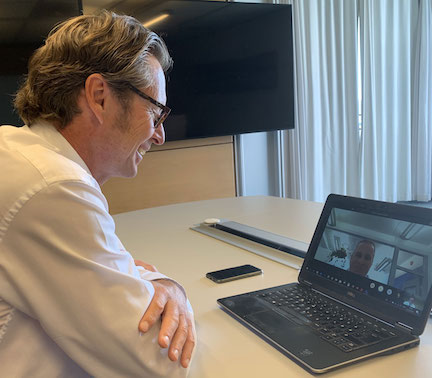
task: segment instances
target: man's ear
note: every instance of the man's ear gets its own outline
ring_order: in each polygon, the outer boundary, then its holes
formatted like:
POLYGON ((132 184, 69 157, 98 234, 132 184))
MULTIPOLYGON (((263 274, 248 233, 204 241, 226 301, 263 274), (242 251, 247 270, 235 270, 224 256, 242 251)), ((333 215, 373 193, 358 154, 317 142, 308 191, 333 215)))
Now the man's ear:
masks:
POLYGON ((110 90, 106 81, 101 74, 96 73, 87 77, 85 84, 85 95, 87 103, 93 114, 100 124, 103 124, 104 120, 104 116, 106 112, 106 101, 109 94, 110 90))

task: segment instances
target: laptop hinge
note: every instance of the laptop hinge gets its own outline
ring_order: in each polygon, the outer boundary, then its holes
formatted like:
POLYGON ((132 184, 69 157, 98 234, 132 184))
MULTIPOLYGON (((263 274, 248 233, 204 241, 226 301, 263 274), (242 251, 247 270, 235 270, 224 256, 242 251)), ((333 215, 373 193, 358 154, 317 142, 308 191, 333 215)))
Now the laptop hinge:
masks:
POLYGON ((409 326, 405 324, 400 322, 396 322, 395 327, 404 332, 407 332, 407 330, 410 334, 412 331, 412 327, 409 326))

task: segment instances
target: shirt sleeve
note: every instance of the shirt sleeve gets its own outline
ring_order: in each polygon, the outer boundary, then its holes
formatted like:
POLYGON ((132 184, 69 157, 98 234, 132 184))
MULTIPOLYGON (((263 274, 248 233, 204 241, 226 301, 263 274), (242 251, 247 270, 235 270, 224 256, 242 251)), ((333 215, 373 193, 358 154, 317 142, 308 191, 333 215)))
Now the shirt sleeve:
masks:
POLYGON ((138 325, 154 294, 154 288, 148 280, 166 278, 163 274, 137 269, 130 254, 124 250, 115 233, 115 227, 112 217, 107 213, 105 199, 98 189, 79 181, 67 181, 49 185, 21 200, 11 212, 11 221, 1 241, 2 262, 0 272, 6 279, 0 294, 10 304, 26 314, 38 320, 45 331, 73 360, 90 374, 97 377, 159 376, 184 377, 188 373, 179 363, 170 361, 166 350, 159 347, 157 338, 160 327, 156 324, 145 334, 139 332, 138 325))

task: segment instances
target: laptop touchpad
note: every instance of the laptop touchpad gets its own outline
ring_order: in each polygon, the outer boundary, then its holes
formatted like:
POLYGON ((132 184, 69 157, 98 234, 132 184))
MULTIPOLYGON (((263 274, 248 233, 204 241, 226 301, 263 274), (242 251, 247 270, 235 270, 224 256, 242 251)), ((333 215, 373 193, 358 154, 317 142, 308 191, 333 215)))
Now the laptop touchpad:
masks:
POLYGON ((272 310, 268 310, 248 315, 244 317, 247 321, 262 331, 267 334, 272 334, 279 333, 283 329, 300 326, 295 322, 290 319, 283 316, 272 310))

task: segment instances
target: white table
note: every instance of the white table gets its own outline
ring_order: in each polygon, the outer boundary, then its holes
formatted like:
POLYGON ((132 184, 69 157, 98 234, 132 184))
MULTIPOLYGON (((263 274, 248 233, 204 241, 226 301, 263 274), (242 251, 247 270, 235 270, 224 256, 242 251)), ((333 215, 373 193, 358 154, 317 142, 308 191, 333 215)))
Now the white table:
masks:
MULTIPOLYGON (((191 226, 211 217, 228 219, 304 242, 309 243, 322 209, 322 204, 274 197, 240 197, 234 198, 194 202, 160 207, 114 215, 118 235, 128 250, 137 258, 153 264, 161 271, 179 282, 185 287, 195 312, 198 337, 197 351, 190 372, 190 377, 196 378, 255 377, 311 377, 311 375, 221 310, 215 301, 219 298, 278 285, 297 280, 298 271, 286 266, 191 230, 191 226), (260 267, 265 271, 263 275, 217 285, 204 277, 206 272, 247 263, 260 267)), ((323 377, 376 377, 385 378, 432 377, 432 321, 429 320, 419 347, 394 355, 376 358, 328 373, 323 377)))

